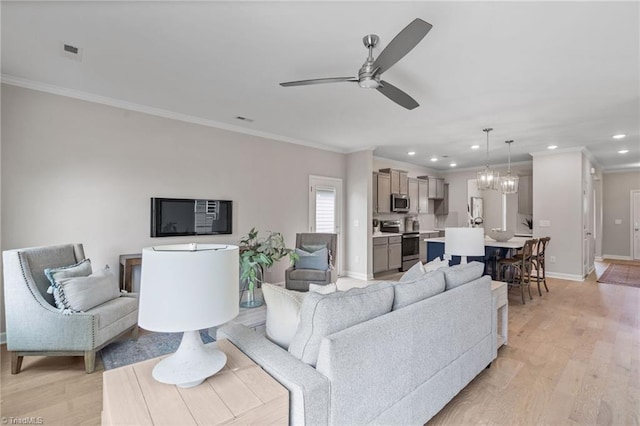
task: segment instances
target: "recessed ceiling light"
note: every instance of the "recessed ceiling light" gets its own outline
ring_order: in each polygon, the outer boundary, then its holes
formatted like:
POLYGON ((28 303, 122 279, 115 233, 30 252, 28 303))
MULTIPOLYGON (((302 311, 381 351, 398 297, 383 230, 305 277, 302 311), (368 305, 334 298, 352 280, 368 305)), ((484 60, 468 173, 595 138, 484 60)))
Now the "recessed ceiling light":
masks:
POLYGON ((429 160, 432 162, 437 162, 438 160, 438 158, 437 157, 433 157, 429 160))
POLYGON ((458 165, 454 162, 451 162, 450 165, 450 167, 455 167, 458 165))
POLYGON ((621 149, 623 150, 619 150, 618 153, 621 154, 625 154, 629 152, 629 150, 627 149, 621 149))
POLYGON ((622 139, 626 137, 626 135, 624 134, 617 134, 613 136, 613 139, 622 139))
POLYGON ((406 155, 413 156, 417 153, 414 151, 410 151, 406 153, 408 154, 406 155))
POLYGON ((552 150, 556 149, 559 146, 555 145, 549 145, 547 148, 547 149, 552 150))
POLYGON ((475 150, 480 148, 480 146, 478 145, 473 145, 472 144, 471 149, 475 150))

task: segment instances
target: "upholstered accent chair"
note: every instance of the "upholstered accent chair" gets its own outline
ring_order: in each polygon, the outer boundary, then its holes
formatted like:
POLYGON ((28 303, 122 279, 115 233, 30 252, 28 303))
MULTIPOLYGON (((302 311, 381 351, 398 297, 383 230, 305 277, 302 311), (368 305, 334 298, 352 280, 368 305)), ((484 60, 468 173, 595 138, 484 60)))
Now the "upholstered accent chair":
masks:
POLYGON ((337 282, 337 273, 335 267, 335 261, 337 253, 337 234, 331 233, 298 233, 296 236, 296 248, 308 252, 322 246, 328 248, 328 261, 325 269, 303 269, 295 265, 287 269, 285 273, 285 288, 298 291, 308 291, 310 282, 311 283, 324 285, 337 282))
POLYGON ((76 264, 85 259, 82 243, 8 250, 3 252, 3 261, 7 349, 11 355, 11 371, 13 375, 20 372, 23 357, 32 355, 47 356, 84 356, 85 369, 88 374, 95 370, 95 356, 97 351, 125 333, 132 332, 133 339, 137 338, 138 297, 132 293, 117 297, 85 311, 71 314, 64 314, 55 306, 54 297, 46 291, 51 285, 45 274, 45 269, 63 267, 76 264))

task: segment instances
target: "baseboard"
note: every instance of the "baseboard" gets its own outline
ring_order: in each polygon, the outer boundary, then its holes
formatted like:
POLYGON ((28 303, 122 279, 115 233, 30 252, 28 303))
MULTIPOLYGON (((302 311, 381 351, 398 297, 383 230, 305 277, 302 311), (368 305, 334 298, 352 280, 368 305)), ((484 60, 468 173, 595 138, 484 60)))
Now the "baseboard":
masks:
POLYGON ((595 256, 594 260, 597 261, 601 262, 605 259, 603 257, 599 256, 595 256))
POLYGON ((0 332, 0 344, 6 344, 6 332, 2 332, 1 334, 0 332))
POLYGON ((604 259, 622 260, 634 260, 630 257, 632 256, 627 256, 613 255, 605 254, 601 257, 604 259))
POLYGON ((351 278, 367 281, 369 280, 368 275, 363 273, 351 271, 344 271, 342 275, 351 278))
POLYGON ((574 281, 578 281, 580 282, 584 281, 584 277, 580 275, 557 273, 547 271, 546 274, 547 277, 566 280, 574 281))

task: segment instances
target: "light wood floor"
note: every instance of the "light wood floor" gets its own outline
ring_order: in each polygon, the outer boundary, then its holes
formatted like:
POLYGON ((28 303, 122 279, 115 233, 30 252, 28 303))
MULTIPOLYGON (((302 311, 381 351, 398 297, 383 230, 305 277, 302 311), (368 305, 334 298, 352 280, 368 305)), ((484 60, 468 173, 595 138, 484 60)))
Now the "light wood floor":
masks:
MULTIPOLYGON (((585 283, 548 279, 550 293, 543 293, 542 298, 537 295, 537 289, 533 289, 534 300, 523 306, 516 290, 509 296, 509 346, 501 348, 491 368, 484 371, 437 415, 431 420, 430 425, 493 424, 516 425, 640 425, 640 288, 597 283, 593 273, 585 283)), ((1 346, 0 357, 1 398, 0 412, 3 417, 41 417, 45 425, 99 425, 102 406, 102 364, 97 356, 97 372, 86 375, 81 357, 25 357, 22 372, 17 375, 10 375, 10 361, 5 344, 1 346)), ((605 264, 597 264, 597 270, 603 273, 605 264)))

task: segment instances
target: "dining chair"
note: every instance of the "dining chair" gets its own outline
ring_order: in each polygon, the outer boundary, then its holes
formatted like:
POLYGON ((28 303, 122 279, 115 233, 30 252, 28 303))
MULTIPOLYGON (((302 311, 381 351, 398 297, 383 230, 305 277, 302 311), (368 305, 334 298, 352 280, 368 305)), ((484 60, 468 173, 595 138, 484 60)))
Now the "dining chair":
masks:
POLYGON ((499 260, 499 273, 503 280, 507 282, 509 287, 519 287, 521 291, 522 302, 525 304, 525 295, 524 291, 526 286, 531 301, 533 299, 531 294, 530 287, 533 251, 533 250, 538 241, 537 239, 528 239, 524 244, 521 252, 516 256, 499 260))
POLYGON ((540 282, 542 282, 547 292, 549 291, 546 281, 546 274, 545 257, 546 247, 550 240, 550 237, 544 237, 539 239, 535 249, 532 255, 532 272, 535 272, 535 276, 538 288, 539 295, 542 296, 540 282))

